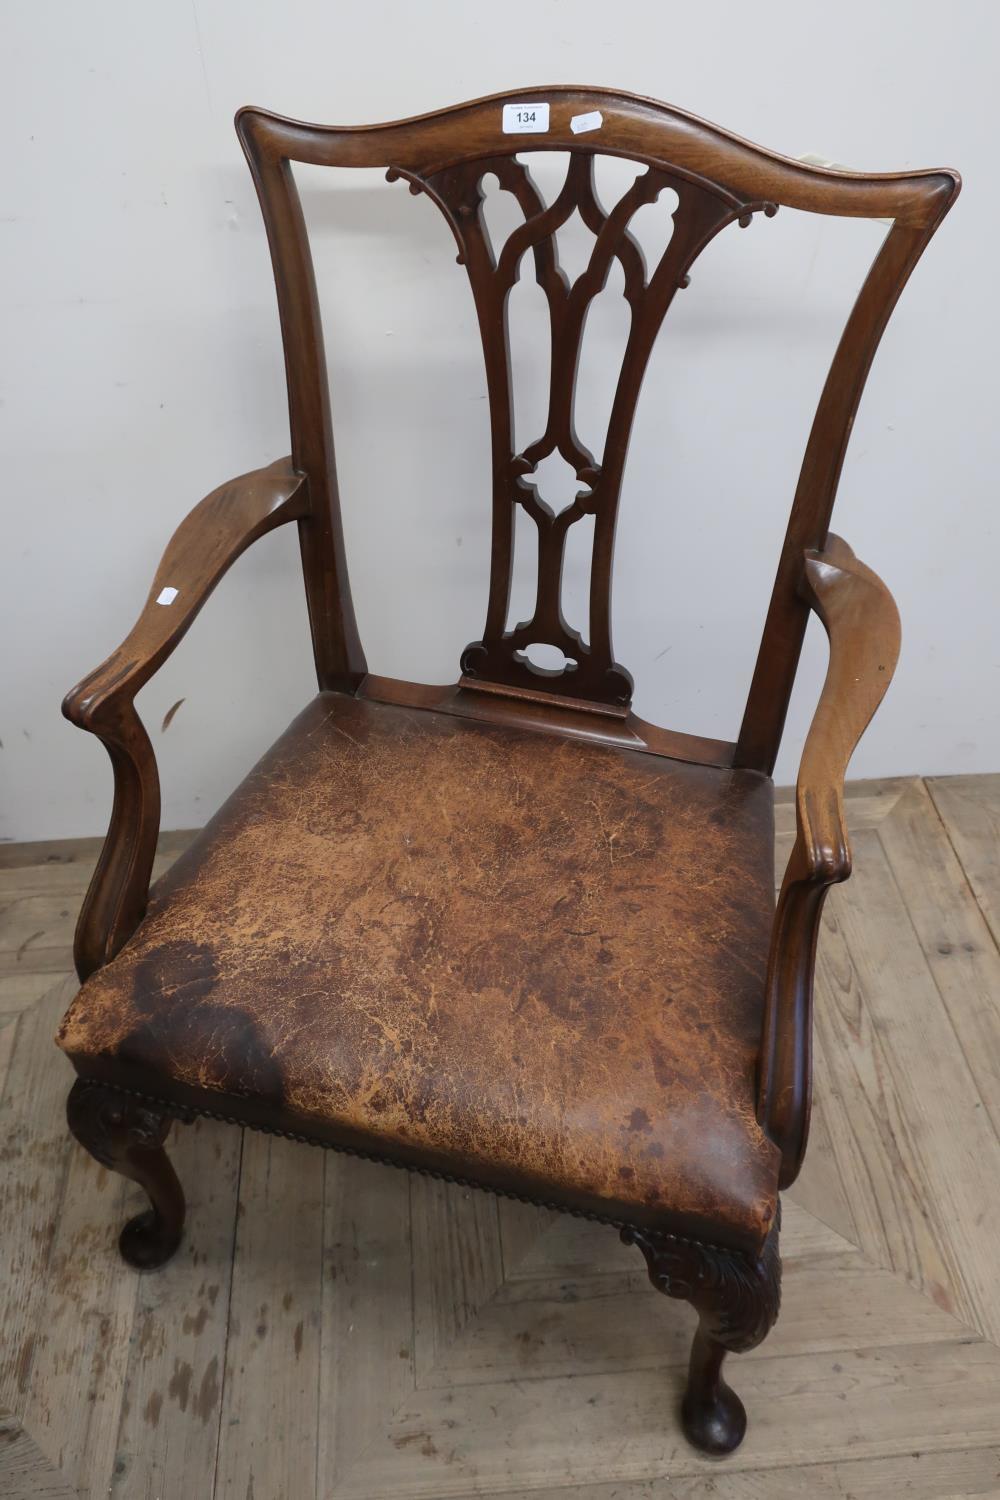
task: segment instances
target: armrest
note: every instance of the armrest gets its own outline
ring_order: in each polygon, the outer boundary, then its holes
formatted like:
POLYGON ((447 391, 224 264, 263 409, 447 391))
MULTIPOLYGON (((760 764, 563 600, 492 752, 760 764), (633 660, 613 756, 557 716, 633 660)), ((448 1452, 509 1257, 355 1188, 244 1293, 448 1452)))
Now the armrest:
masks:
POLYGON ((135 695, 174 650, 224 572, 255 540, 278 526, 305 515, 306 481, 287 458, 223 484, 201 501, 179 526, 165 550, 145 605, 134 627, 116 651, 67 695, 62 708, 67 719, 98 736, 108 750, 114 773, 114 802, 108 834, 77 925, 74 948, 77 971, 82 980, 116 954, 144 916, 159 824, 159 781, 153 748, 134 706, 135 695))
POLYGON ((859 562, 845 542, 831 534, 824 550, 805 553, 801 593, 823 622, 831 645, 827 676, 804 746, 796 790, 796 837, 783 880, 772 928, 758 1086, 758 1120, 782 1153, 781 1188, 790 1185, 799 1172, 807 1141, 811 1095, 812 993, 816 946, 823 902, 831 885, 850 877, 851 855, 843 803, 844 780, 850 757, 888 688, 899 655, 900 627, 896 606, 886 586, 871 569, 859 562))

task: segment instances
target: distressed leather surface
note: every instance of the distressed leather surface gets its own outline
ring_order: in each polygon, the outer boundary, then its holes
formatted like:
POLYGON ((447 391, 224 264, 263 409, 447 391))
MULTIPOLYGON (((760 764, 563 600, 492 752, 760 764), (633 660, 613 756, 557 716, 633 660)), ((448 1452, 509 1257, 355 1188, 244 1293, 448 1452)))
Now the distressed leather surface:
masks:
POLYGON ((58 1041, 79 1068, 169 1096, 172 1086, 238 1116, 240 1099, 252 1101, 254 1117, 316 1122, 326 1136, 572 1206, 755 1249, 764 1241, 775 1210, 778 1154, 754 1120, 754 1082, 773 894, 772 784, 757 773, 697 767, 655 756, 325 693, 308 706, 155 889, 144 924, 116 959, 86 982, 63 1022, 58 1041))

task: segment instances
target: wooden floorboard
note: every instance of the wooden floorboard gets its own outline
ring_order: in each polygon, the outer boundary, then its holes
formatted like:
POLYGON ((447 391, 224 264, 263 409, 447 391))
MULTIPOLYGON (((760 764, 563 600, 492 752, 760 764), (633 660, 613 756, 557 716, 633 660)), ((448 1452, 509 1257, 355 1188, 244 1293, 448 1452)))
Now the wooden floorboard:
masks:
POLYGON ((845 903, 842 923, 877 1041, 881 1076, 898 1112, 895 1119, 905 1164, 915 1191, 910 1203, 912 1243, 918 1247, 929 1229, 941 1261, 940 1268, 926 1264, 910 1267, 915 1280, 959 1316, 989 1336, 1000 1340, 1000 1299, 997 1294, 995 1239, 983 1183, 1000 1183, 1000 1144, 972 1069, 942 999, 899 887, 894 883, 885 853, 874 844, 877 834, 861 834, 857 840, 856 904, 845 903))
POLYGON ((0 1417, 0 1500, 77 1500, 78 1493, 40 1450, 37 1445, 16 1421, 0 1417))
POLYGON ((996 940, 1000 944, 1000 774, 928 779, 927 788, 937 808, 964 872, 996 940))
POLYGON ((242 1142, 241 1132, 216 1122, 202 1120, 189 1127, 175 1127, 169 1149, 188 1196, 188 1219, 184 1240, 175 1258, 158 1272, 139 1276, 110 1494, 124 1500, 165 1500, 171 1496, 197 1495, 215 1471, 220 1429, 220 1406, 230 1327, 230 1302, 242 1142))
MULTIPOLYGON (((924 786, 914 787, 895 815, 880 831, 881 842, 917 938, 984 1108, 989 1113, 995 1132, 1000 1135, 1000 955, 984 911, 956 853, 955 846, 935 819, 935 805, 924 786)), ((987 903, 993 895, 991 879, 981 874, 976 883, 987 903)), ((1000 888, 1000 864, 994 877, 1000 888)), ((1000 821, 995 826, 1000 842, 1000 821)))
MULTIPOLYGON (((1000 1297, 994 1221, 1000 1182, 1000 776, 859 783, 848 795, 856 876, 830 896, 817 967, 816 1100, 809 1158, 784 1210, 784 1311, 765 1344, 730 1364, 751 1419, 745 1445, 724 1464, 709 1464, 684 1444, 676 1414, 693 1320, 690 1310, 653 1292, 638 1256, 603 1227, 208 1121, 175 1129, 171 1149, 190 1201, 186 1238, 174 1262, 142 1276, 120 1263, 115 1236, 142 1193, 92 1162, 66 1135, 62 1105, 72 1074, 51 1038, 71 993, 72 926, 100 845, 97 840, 0 847, 0 1225, 3 1331, 0 1368, 0 1497, 161 1500, 446 1500, 545 1500, 957 1500, 1000 1495, 1000 1297)), ((778 873, 794 836, 794 799, 778 797, 778 873)), ((192 835, 163 838, 156 871, 164 870, 192 835)))
MULTIPOLYGON (((549 1492, 563 1500, 895 1500, 955 1500, 974 1495, 979 1498, 1000 1496, 1000 1452, 994 1446, 943 1453, 915 1452, 896 1457, 730 1472, 724 1462, 715 1466, 711 1473, 652 1480, 575 1485, 549 1492), (957 1483, 963 1487, 959 1492, 950 1487, 957 1483)), ((539 1489, 504 1491, 504 1500, 539 1500, 539 1489)), ((454 1500, 472 1500, 483 1492, 467 1491, 454 1500)))
POLYGON ((215 1495, 240 1500, 252 1493, 287 1500, 314 1500, 320 1416, 318 1406, 324 1222, 322 1151, 289 1141, 247 1132, 244 1144, 227 1347, 222 1392, 220 1438, 215 1495), (273 1433, 281 1432, 281 1442, 273 1442, 273 1433))

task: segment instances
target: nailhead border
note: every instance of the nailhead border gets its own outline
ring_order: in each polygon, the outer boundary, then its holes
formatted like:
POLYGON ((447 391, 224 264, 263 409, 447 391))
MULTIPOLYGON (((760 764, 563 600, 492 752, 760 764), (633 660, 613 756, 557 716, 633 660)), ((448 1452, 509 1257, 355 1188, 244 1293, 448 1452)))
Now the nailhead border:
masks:
POLYGON ((739 1257, 753 1264, 753 1258, 745 1251, 665 1231, 658 1231, 624 1220, 490 1185, 432 1168, 407 1164, 388 1156, 351 1146, 341 1145, 297 1132, 244 1120, 235 1116, 203 1108, 179 1104, 121 1085, 79 1075, 83 1080, 154 1106, 182 1123, 190 1123, 198 1117, 206 1118, 347 1155, 451 1184, 489 1193, 496 1197, 521 1202, 588 1221, 603 1224, 623 1232, 635 1232, 661 1241, 669 1241, 726 1256, 739 1257))

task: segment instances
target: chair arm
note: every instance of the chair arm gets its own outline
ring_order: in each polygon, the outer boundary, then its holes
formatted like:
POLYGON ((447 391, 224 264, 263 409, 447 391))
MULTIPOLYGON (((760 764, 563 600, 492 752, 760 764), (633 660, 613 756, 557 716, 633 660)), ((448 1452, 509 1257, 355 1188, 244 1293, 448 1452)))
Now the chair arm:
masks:
POLYGON ((796 836, 778 899, 770 946, 757 1099, 758 1120, 782 1153, 781 1188, 791 1185, 798 1173, 806 1148, 811 1097, 812 995, 816 945, 823 902, 831 885, 850 877, 851 853, 843 805, 844 781, 849 759, 889 686, 899 654, 900 626, 896 606, 886 586, 871 569, 859 562, 845 542, 831 534, 824 550, 805 552, 801 593, 823 622, 831 645, 827 676, 803 749, 796 789, 796 836))
POLYGON ((82 981, 117 953, 141 921, 145 911, 160 817, 159 781, 153 748, 134 706, 135 695, 163 663, 184 635, 217 582, 246 548, 273 528, 305 515, 306 481, 287 458, 223 484, 202 500, 182 522, 167 545, 145 605, 133 629, 114 653, 69 693, 63 703, 63 714, 78 726, 96 734, 108 750, 114 773, 114 802, 108 834, 77 924, 74 946, 76 969, 82 981))

